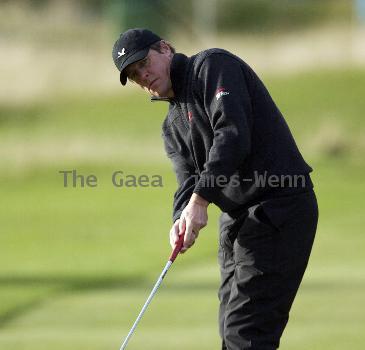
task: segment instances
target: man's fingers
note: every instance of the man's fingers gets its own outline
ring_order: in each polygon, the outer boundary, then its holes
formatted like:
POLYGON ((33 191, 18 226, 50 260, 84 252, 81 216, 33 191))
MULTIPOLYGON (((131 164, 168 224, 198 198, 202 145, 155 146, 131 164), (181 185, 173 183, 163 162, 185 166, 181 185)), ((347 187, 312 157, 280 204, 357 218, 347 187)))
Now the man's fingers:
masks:
POLYGON ((179 230, 178 226, 174 226, 172 230, 172 240, 174 245, 176 245, 179 239, 179 230))
POLYGON ((170 244, 172 248, 174 248, 176 244, 176 237, 175 233, 173 229, 171 229, 169 234, 170 244))
POLYGON ((191 247, 193 244, 196 238, 196 236, 191 225, 188 224, 190 223, 187 223, 185 232, 184 243, 183 248, 187 249, 191 247))
POLYGON ((174 241, 175 245, 176 245, 179 239, 179 233, 180 231, 179 226, 179 222, 175 222, 174 227, 173 225, 174 237, 174 241))
POLYGON ((192 227, 189 222, 187 224, 186 222, 185 234, 183 247, 185 248, 189 248, 191 244, 192 240, 193 242, 192 235, 192 227))
POLYGON ((176 221, 173 225, 171 229, 170 228, 169 236, 170 244, 173 249, 174 249, 178 241, 179 237, 179 221, 176 221))
POLYGON ((186 229, 186 224, 185 219, 186 218, 182 217, 179 222, 178 229, 179 227, 179 234, 182 234, 186 229))
POLYGON ((190 246, 186 248, 182 247, 182 250, 181 248, 180 253, 184 254, 187 250, 193 246, 195 242, 195 239, 190 246))

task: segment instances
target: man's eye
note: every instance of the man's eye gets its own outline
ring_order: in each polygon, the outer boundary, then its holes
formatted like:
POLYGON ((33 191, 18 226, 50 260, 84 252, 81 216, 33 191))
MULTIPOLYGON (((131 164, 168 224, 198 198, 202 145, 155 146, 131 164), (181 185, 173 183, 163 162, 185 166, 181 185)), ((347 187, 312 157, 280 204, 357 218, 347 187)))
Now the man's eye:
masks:
POLYGON ((143 68, 147 66, 148 62, 148 58, 147 57, 141 61, 140 64, 140 68, 143 68))

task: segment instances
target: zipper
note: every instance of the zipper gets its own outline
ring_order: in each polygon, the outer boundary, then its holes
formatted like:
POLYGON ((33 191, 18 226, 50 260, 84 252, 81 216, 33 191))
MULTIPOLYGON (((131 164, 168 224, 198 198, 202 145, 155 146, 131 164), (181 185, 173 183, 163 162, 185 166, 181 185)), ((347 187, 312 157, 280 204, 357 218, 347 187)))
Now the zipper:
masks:
POLYGON ((180 104, 176 101, 175 102, 179 112, 179 115, 182 116, 184 123, 188 130, 190 130, 190 125, 187 119, 184 115, 183 111, 180 104))
POLYGON ((171 103, 176 106, 179 115, 183 120, 183 122, 186 127, 189 132, 190 130, 189 140, 190 148, 193 161, 195 168, 199 175, 200 175, 199 166, 198 168, 196 157, 195 159, 195 154, 192 141, 191 135, 191 131, 189 122, 186 117, 185 117, 180 104, 179 103, 175 98, 161 97, 152 96, 151 98, 151 102, 167 102, 171 103))
POLYGON ((200 175, 199 167, 198 167, 196 158, 195 157, 194 147, 193 146, 191 134, 191 130, 189 122, 186 117, 185 117, 180 104, 175 100, 175 101, 180 117, 182 117, 187 128, 189 132, 189 138, 188 136, 191 151, 191 155, 195 166, 195 168, 199 175, 200 175))

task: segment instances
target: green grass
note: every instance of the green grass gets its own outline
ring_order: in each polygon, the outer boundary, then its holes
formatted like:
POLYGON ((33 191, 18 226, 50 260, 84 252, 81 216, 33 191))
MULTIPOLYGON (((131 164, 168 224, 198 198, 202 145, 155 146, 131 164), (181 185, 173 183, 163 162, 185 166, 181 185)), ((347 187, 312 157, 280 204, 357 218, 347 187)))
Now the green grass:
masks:
MULTIPOLYGON (((0 106, 0 191, 0 349, 71 349, 84 350, 118 349, 163 266, 170 251, 167 238, 171 222, 171 198, 176 184, 169 161, 165 158, 160 137, 160 125, 168 106, 162 103, 150 105, 147 97, 130 95, 126 98, 115 96, 96 98, 77 97, 35 105, 19 106, 0 106), (127 174, 160 174, 163 179, 163 188, 114 187, 110 180, 114 170, 122 170, 127 174), (95 188, 64 188, 62 177, 57 171, 76 168, 80 174, 95 174, 99 185, 95 188)), ((362 159, 361 136, 364 130, 362 92, 361 88, 365 82, 365 71, 341 71, 309 72, 289 77, 264 79, 292 129, 305 156, 314 169, 313 177, 320 206, 320 221, 312 258, 291 314, 291 319, 282 339, 282 349, 308 350, 363 349, 365 344, 363 332, 365 317, 361 308, 365 283, 363 249, 365 241, 363 234, 363 208, 365 163, 362 159), (322 131, 334 123, 342 126, 340 152, 333 152, 322 131), (321 142, 311 142, 315 135, 321 142)), ((216 262, 218 210, 212 207, 210 211, 210 225, 202 231, 194 248, 177 260, 130 343, 130 349, 218 349, 217 306, 218 267, 216 262)))

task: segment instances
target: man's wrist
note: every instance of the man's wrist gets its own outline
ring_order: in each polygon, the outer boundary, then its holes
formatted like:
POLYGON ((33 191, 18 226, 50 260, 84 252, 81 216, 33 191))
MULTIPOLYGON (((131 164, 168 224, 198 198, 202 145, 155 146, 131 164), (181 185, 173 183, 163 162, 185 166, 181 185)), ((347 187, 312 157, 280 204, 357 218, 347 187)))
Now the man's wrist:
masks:
POLYGON ((193 203, 204 206, 204 207, 208 207, 208 206, 210 203, 202 197, 196 193, 193 193, 190 200, 193 203))

